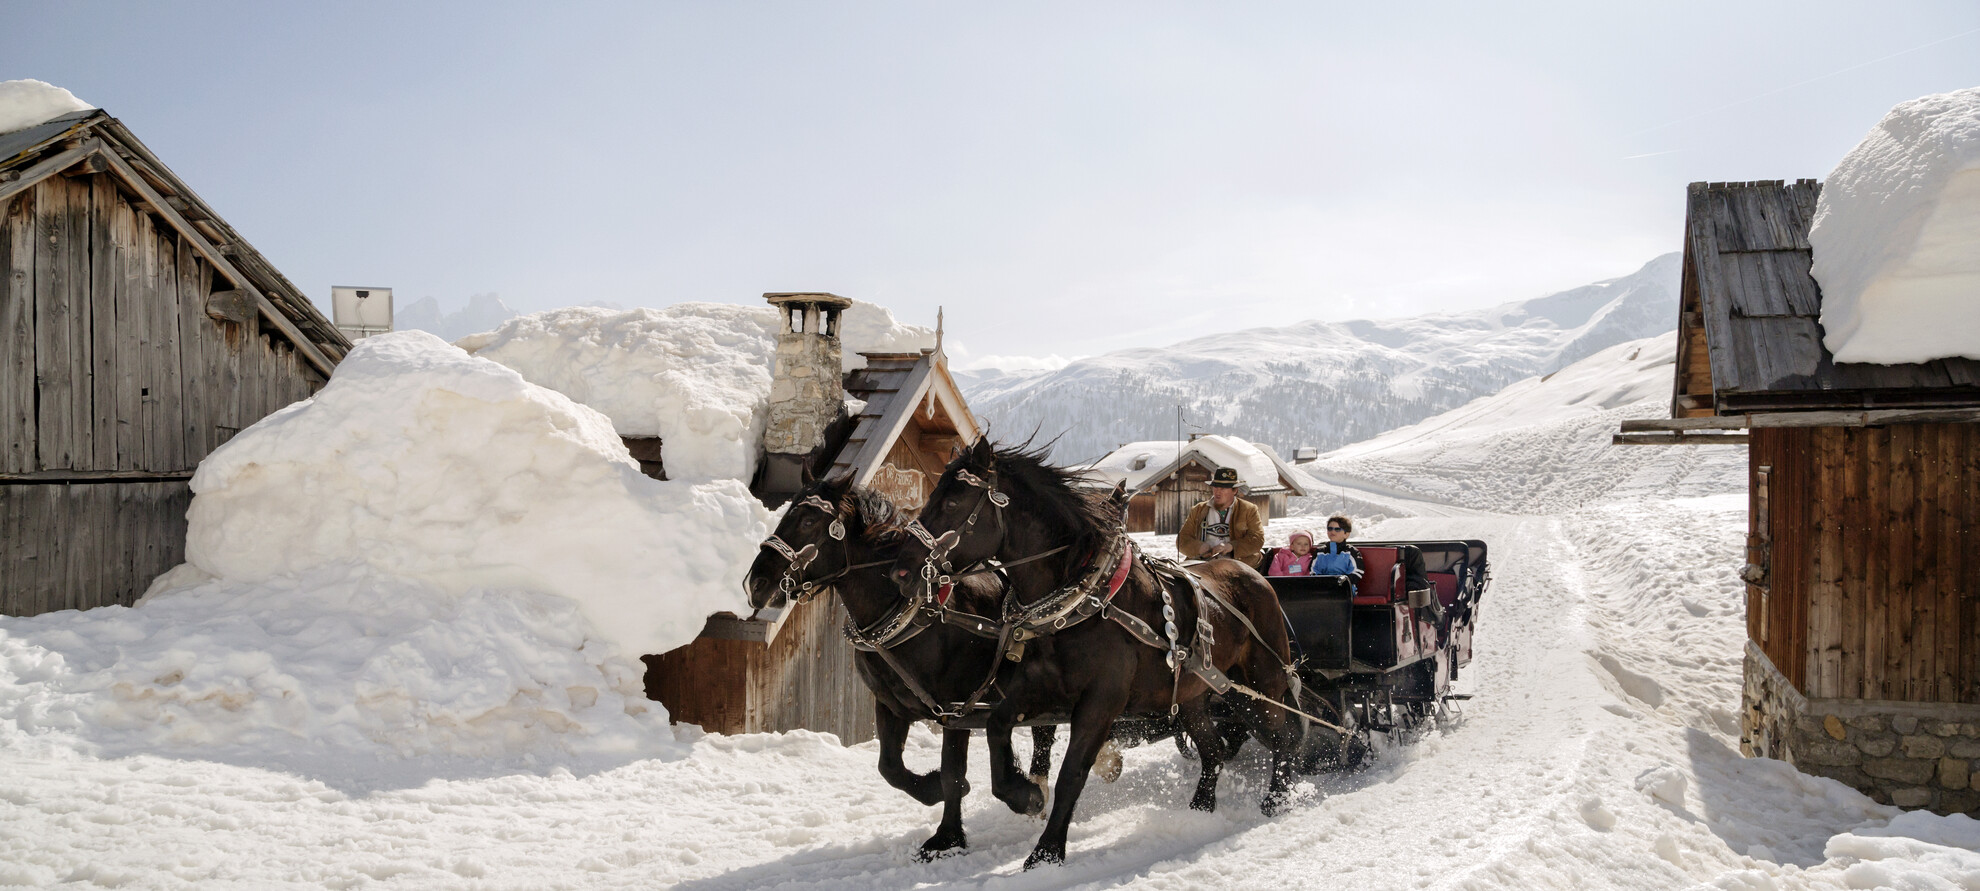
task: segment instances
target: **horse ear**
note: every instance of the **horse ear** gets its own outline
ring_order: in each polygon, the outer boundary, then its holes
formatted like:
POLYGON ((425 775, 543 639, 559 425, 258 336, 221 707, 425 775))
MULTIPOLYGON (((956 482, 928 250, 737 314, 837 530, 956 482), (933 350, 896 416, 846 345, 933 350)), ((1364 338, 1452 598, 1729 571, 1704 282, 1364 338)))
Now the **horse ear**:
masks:
POLYGON ((989 467, 994 460, 994 449, 986 436, 978 439, 970 453, 971 462, 980 467, 989 467))
POLYGON ((1111 500, 1120 503, 1125 503, 1128 499, 1128 495, 1124 479, 1116 484, 1109 496, 1111 500))
POLYGON ((801 484, 808 487, 813 483, 817 481, 816 477, 809 462, 801 463, 801 484))

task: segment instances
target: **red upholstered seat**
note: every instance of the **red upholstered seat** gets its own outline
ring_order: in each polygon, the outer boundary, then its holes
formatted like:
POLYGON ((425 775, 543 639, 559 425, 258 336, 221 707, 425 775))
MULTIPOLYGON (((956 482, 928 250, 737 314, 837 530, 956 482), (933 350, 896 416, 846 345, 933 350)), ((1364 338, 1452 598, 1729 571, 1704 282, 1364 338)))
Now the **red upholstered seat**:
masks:
POLYGON ((1440 604, 1447 609, 1455 604, 1458 594, 1458 578, 1455 572, 1430 572, 1425 574, 1436 590, 1440 604))
POLYGON ((1359 548, 1364 562, 1364 573, 1352 602, 1359 605, 1375 605, 1396 602, 1406 595, 1401 579, 1403 572, 1398 548, 1390 546, 1368 546, 1359 548))

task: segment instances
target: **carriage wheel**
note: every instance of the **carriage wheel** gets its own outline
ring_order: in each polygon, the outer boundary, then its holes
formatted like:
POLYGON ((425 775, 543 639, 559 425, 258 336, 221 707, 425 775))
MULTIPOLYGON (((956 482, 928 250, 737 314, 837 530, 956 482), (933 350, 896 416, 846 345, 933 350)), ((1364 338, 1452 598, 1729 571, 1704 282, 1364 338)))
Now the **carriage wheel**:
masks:
POLYGON ((1327 771, 1352 771, 1361 765, 1369 749, 1366 726, 1355 719, 1354 709, 1338 704, 1310 686, 1303 685, 1296 700, 1299 708, 1313 715, 1324 718, 1349 730, 1346 735, 1327 727, 1310 723, 1298 749, 1297 764, 1300 774, 1311 774, 1327 771))

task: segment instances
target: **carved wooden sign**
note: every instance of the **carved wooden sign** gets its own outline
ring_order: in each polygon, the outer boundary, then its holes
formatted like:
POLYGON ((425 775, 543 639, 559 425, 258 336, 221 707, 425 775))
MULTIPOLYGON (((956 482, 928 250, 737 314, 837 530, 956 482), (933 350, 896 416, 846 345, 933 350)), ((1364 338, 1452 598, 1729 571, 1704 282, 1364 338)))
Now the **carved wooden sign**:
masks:
POLYGON ((918 511, 926 504, 928 487, 926 475, 916 469, 902 469, 890 463, 878 467, 868 487, 885 496, 903 510, 918 511))

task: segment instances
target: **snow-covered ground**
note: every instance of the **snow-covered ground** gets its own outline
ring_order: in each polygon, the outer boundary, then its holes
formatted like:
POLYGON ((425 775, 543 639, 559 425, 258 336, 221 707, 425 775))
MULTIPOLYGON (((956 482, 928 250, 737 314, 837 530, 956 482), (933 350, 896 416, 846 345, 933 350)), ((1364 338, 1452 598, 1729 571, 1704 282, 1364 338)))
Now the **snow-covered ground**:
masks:
MULTIPOLYGON (((938 814, 884 785, 874 770, 876 750, 805 732, 724 737, 678 727, 674 743, 616 761, 546 757, 535 765, 496 760, 430 764, 370 750, 375 771, 296 763, 235 746, 222 761, 156 746, 105 747, 91 730, 106 721, 139 721, 114 685, 53 689, 66 669, 47 657, 88 637, 91 657, 114 663, 168 644, 83 633, 99 612, 0 620, 0 661, 14 706, 0 710, 0 883, 125 887, 800 888, 1320 887, 1333 888, 1980 888, 1980 826, 1967 818, 1897 813, 1839 784, 1736 753, 1743 592, 1735 579, 1745 508, 1741 451, 1605 446, 1616 419, 1651 414, 1667 398, 1670 367, 1654 340, 1607 350, 1553 376, 1323 461, 1333 484, 1387 504, 1396 517, 1359 528, 1360 537, 1476 537, 1490 542, 1494 579, 1482 611, 1463 719, 1359 773, 1310 781, 1288 813, 1268 820, 1255 809, 1265 773, 1254 746, 1226 776, 1216 814, 1188 811, 1195 767, 1165 743, 1128 750, 1119 782, 1090 785, 1072 829, 1066 867, 1020 870, 1041 825, 991 800, 979 741, 965 816, 971 851, 930 865, 911 860, 938 814), (23 697, 63 694, 59 711, 21 706, 23 697)), ((933 769, 938 738, 919 727, 910 738, 908 764, 933 769)), ((1274 539, 1317 517, 1274 522, 1274 539)))

